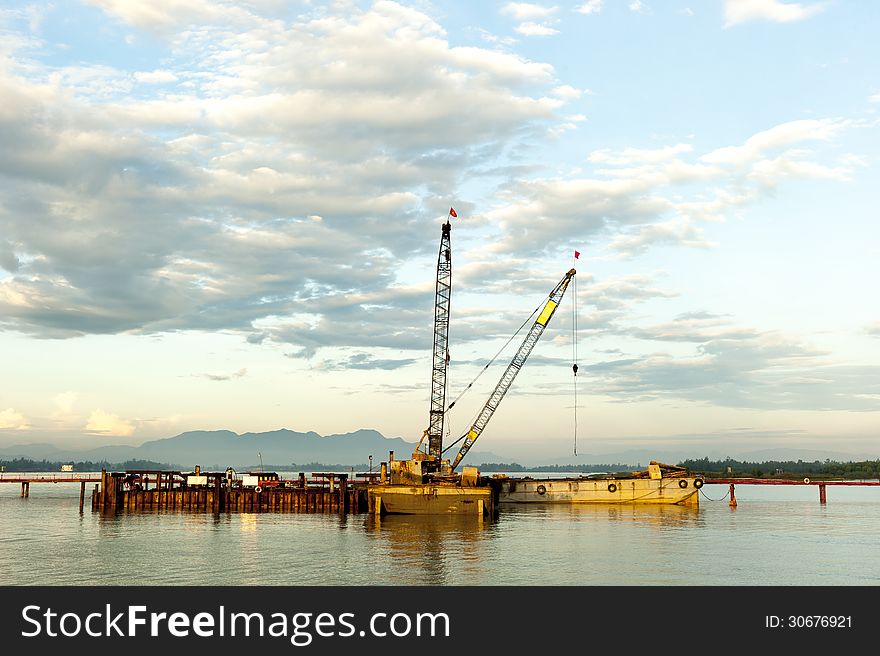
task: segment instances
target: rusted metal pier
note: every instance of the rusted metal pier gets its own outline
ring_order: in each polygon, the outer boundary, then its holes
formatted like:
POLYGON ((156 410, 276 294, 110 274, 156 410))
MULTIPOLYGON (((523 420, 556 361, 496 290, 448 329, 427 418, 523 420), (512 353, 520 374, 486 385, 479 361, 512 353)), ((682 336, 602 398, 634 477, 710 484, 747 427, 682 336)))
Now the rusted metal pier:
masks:
POLYGON ((197 468, 195 476, 202 482, 191 484, 193 476, 170 471, 102 472, 100 483, 92 492, 92 510, 104 513, 167 511, 208 512, 249 512, 256 513, 281 512, 336 513, 344 514, 367 511, 366 481, 350 480, 347 474, 313 474, 310 480, 301 473, 297 479, 286 481, 277 478, 252 486, 238 486, 224 472, 200 473, 197 468))
POLYGON ((24 473, 0 473, 0 483, 21 483, 21 492, 20 496, 23 498, 29 498, 30 487, 31 483, 80 483, 80 488, 79 511, 83 512, 86 484, 93 482, 100 482, 101 478, 97 477, 93 474, 78 474, 72 473, 50 474, 36 474, 22 472, 24 473))
POLYGON ((820 504, 826 504, 826 486, 880 486, 880 481, 867 481, 861 480, 857 481, 843 480, 812 480, 807 477, 802 480, 782 479, 736 478, 707 478, 704 483, 709 484, 729 485, 729 506, 733 508, 738 506, 735 494, 735 485, 795 485, 799 486, 810 485, 818 487, 820 504))

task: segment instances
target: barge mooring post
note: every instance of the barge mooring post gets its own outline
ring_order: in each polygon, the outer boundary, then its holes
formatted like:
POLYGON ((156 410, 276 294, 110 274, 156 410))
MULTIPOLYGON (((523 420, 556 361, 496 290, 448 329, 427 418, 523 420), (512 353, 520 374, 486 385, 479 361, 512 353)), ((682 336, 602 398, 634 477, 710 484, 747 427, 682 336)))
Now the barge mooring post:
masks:
POLYGON ((732 482, 729 486, 729 497, 730 495, 729 505, 732 509, 737 507, 737 503, 735 495, 735 487, 732 482))
POLYGON ((819 486, 819 498, 820 504, 826 504, 826 485, 823 483, 819 483, 818 488, 819 486))
POLYGON ((81 515, 83 512, 85 492, 86 481, 82 481, 81 484, 80 494, 79 501, 79 511, 81 515))

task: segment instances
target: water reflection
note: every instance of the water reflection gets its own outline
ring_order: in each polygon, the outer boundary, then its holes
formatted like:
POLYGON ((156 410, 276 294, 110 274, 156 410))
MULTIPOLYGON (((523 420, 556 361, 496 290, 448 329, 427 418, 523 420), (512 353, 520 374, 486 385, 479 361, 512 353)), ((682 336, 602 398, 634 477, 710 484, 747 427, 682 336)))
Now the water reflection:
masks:
POLYGON ((387 515, 381 517, 371 514, 365 519, 365 528, 368 535, 377 539, 392 561, 399 566, 389 575, 388 584, 449 584, 466 582, 455 579, 454 574, 463 566, 467 569, 470 564, 478 563, 484 558, 489 540, 493 534, 490 521, 474 515, 387 515))
POLYGON ((498 521, 502 522, 507 518, 514 521, 521 521, 529 518, 544 517, 548 519, 581 522, 633 522, 648 527, 653 526, 659 528, 682 528, 703 526, 704 520, 700 507, 656 504, 505 504, 500 513, 498 521))

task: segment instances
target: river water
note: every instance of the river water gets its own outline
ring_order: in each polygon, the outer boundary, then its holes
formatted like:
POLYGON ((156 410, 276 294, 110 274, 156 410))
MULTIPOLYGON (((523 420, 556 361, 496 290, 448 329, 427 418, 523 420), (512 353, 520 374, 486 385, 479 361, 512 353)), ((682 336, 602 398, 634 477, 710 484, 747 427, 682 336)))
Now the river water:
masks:
POLYGON ((738 508, 728 508, 725 486, 705 485, 699 508, 667 506, 502 506, 497 519, 490 522, 471 517, 338 515, 306 514, 187 514, 179 512, 131 514, 106 517, 88 510, 78 513, 79 484, 32 484, 28 499, 20 498, 18 484, 0 484, 0 581, 6 585, 540 585, 880 585, 880 487, 827 487, 827 504, 819 505, 816 486, 737 486, 738 508))

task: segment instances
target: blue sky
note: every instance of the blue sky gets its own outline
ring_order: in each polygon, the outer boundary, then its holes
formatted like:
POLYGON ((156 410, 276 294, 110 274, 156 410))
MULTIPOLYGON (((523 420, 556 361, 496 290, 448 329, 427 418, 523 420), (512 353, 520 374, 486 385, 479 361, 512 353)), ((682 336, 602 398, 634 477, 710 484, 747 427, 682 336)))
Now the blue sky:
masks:
MULTIPOLYGON (((368 427, 416 441, 427 423, 434 267, 441 223, 454 205, 450 396, 464 388, 563 275, 579 249, 578 282, 476 447, 523 459, 574 457, 572 338, 578 348, 578 457, 641 449, 646 457, 672 447, 721 457, 777 447, 876 456, 880 414, 880 314, 876 301, 880 236, 877 219, 880 86, 877 3, 762 0, 547 2, 246 2, 90 0, 49 4, 5 3, 0 11, 0 343, 5 383, 0 390, 0 444, 50 442, 65 446, 135 443, 192 429, 348 431, 368 427), (570 313, 576 301, 580 330, 573 338, 570 313)), ((485 375, 448 418, 451 440, 466 430, 513 351, 485 375)))

